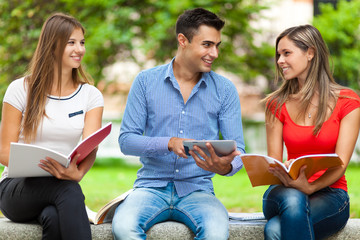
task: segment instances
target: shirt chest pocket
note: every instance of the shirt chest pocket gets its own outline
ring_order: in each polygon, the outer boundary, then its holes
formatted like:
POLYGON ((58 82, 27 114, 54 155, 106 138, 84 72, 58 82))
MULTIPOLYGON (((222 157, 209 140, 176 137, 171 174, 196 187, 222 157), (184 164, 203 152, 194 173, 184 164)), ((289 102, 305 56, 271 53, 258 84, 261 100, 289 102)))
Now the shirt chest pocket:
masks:
POLYGON ((76 129, 82 129, 84 126, 84 122, 85 114, 84 110, 80 109, 75 110, 71 111, 70 111, 67 116, 67 118, 69 125, 76 129))

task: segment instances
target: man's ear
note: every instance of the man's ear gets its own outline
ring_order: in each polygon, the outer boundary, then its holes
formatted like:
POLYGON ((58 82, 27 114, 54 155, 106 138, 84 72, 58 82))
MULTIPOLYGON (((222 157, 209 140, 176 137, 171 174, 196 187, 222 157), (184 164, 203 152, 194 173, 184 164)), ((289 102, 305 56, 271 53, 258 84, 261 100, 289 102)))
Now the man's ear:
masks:
POLYGON ((179 33, 177 37, 179 46, 182 48, 186 47, 186 46, 188 43, 189 42, 185 35, 181 33, 179 33))

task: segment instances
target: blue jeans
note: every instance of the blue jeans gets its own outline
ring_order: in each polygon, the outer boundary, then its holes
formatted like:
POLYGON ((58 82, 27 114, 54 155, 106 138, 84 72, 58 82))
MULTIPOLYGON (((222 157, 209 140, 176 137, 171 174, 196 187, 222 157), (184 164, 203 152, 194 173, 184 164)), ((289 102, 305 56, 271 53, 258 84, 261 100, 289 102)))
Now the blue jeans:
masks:
POLYGON ((229 223, 227 210, 219 200, 212 193, 201 191, 197 191, 183 197, 178 197, 173 183, 169 183, 167 187, 159 188, 136 188, 116 209, 112 224, 112 228, 114 239, 122 239, 126 240, 135 239, 146 239, 146 233, 154 224, 170 220, 183 223, 189 227, 196 235, 195 239, 219 240, 228 238, 228 233, 229 223))
POLYGON ((288 188, 281 185, 273 185, 268 188, 263 197, 263 211, 265 216, 268 221, 264 230, 265 239, 299 239, 303 240, 310 239, 323 239, 341 230, 346 224, 349 217, 349 196, 345 190, 327 187, 311 195, 307 195, 293 188, 288 188))

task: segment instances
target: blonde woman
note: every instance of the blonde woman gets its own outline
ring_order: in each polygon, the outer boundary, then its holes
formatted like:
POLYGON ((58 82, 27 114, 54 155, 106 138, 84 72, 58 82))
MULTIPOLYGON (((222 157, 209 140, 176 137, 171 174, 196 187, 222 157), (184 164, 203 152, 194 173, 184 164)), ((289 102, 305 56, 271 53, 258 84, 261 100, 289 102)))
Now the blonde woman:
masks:
MULTIPOLYGON (((81 62, 85 53, 84 27, 74 18, 61 13, 56 13, 49 17, 43 25, 37 47, 32 59, 28 73, 23 77, 12 82, 9 86, 4 97, 0 136, 0 163, 8 166, 10 142, 16 142, 29 143, 49 148, 68 155, 76 145, 81 137, 86 137, 101 127, 103 108, 103 98, 101 92, 89 84, 88 78, 81 66, 81 62)), ((7 178, 7 167, 2 174, 0 185, 0 209, 5 216, 14 222, 24 222, 34 220, 39 221, 43 228, 43 239, 91 239, 91 231, 85 209, 84 198, 79 182, 92 166, 96 156, 96 149, 77 166, 76 159, 66 169, 51 158, 39 159, 39 166, 50 173, 53 177, 7 178)))
POLYGON ((327 237, 335 233, 344 227, 349 217, 349 197, 347 191, 347 183, 344 175, 352 155, 359 132, 360 122, 360 97, 350 89, 338 85, 334 80, 329 67, 329 53, 320 33, 316 28, 310 25, 304 25, 287 29, 279 35, 276 41, 276 79, 282 78, 283 82, 280 88, 266 98, 267 105, 266 112, 266 124, 268 155, 279 160, 283 160, 283 144, 285 143, 288 156, 287 164, 297 157, 308 154, 337 153, 343 162, 342 166, 320 171, 307 180, 304 174, 305 166, 300 170, 300 176, 295 180, 290 179, 280 168, 270 168, 269 171, 281 179, 283 185, 271 185, 263 196, 263 208, 264 214, 268 221, 264 231, 266 239, 319 239, 327 237))

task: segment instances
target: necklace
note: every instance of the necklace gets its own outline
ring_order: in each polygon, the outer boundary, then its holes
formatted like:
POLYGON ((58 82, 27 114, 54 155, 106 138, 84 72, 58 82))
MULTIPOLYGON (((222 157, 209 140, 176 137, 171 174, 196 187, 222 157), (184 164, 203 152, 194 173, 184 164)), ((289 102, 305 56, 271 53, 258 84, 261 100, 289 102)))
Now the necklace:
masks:
MULTIPOLYGON (((318 106, 314 104, 310 101, 310 105, 314 106, 316 109, 318 106)), ((311 116, 311 112, 308 113, 308 117, 309 119, 313 116, 311 116)), ((311 110, 310 108, 309 110, 311 110)))

